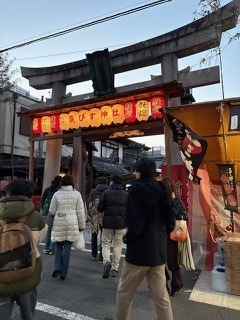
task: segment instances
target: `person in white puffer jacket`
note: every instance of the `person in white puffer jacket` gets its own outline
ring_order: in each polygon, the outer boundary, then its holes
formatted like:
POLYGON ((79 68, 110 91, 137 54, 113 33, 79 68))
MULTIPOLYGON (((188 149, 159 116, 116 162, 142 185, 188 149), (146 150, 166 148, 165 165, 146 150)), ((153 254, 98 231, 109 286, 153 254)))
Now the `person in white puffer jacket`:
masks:
POLYGON ((50 206, 49 211, 51 215, 54 215, 54 218, 52 230, 51 239, 55 244, 54 269, 52 276, 54 278, 60 276, 61 280, 64 280, 68 272, 70 260, 72 243, 77 240, 79 235, 79 231, 82 231, 85 227, 85 208, 83 200, 81 194, 74 187, 73 177, 67 173, 62 179, 61 184, 61 188, 53 196, 50 206))

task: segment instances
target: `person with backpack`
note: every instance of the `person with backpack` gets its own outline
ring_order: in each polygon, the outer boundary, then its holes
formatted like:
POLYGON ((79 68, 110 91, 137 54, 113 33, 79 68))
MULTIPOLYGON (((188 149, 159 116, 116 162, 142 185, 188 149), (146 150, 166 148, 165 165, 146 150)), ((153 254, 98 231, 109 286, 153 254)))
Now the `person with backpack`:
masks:
POLYGON ((107 180, 105 177, 98 177, 96 181, 96 188, 92 189, 89 195, 87 203, 88 209, 88 213, 91 219, 91 256, 93 260, 94 260, 98 259, 101 264, 103 262, 102 249, 101 239, 103 214, 101 213, 97 210, 97 206, 101 197, 103 192, 108 189, 107 180), (99 254, 98 251, 98 234, 100 237, 99 250, 99 254))
POLYGON ((0 253, 1 257, 0 262, 0 316, 1 320, 10 320, 15 301, 20 308, 21 319, 28 320, 33 320, 37 301, 37 287, 41 281, 42 269, 42 261, 37 246, 46 236, 47 226, 41 214, 34 210, 34 205, 31 199, 34 194, 34 184, 22 178, 19 178, 8 184, 5 188, 6 196, 1 198, 0 203, 0 244, 1 242, 0 253))
MULTIPOLYGON (((42 215, 46 218, 49 212, 49 209, 50 205, 53 195, 60 187, 61 182, 62 178, 60 175, 58 175, 51 181, 51 185, 44 190, 42 197, 42 215)), ((54 255, 54 244, 51 240, 51 229, 49 226, 45 240, 45 247, 43 251, 44 254, 54 255)))

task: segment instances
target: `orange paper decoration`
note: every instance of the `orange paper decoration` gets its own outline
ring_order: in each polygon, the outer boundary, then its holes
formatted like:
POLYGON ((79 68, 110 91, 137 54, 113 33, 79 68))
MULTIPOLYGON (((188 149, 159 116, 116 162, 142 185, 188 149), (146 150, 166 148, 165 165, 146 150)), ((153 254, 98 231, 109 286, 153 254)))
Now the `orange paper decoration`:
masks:
POLYGON ((69 114, 69 128, 74 129, 78 129, 80 125, 79 118, 79 113, 76 111, 71 111, 69 114))
POLYGON ((135 122, 136 118, 136 104, 133 102, 128 102, 124 104, 124 117, 126 122, 130 123, 135 122))
POLYGON ((140 121, 144 121, 148 120, 149 116, 149 102, 145 100, 141 100, 137 102, 136 105, 137 119, 140 121))
POLYGON ((78 112, 79 120, 79 126, 83 128, 85 127, 86 128, 90 126, 90 112, 87 110, 82 110, 78 112))
POLYGON ((112 108, 109 106, 103 106, 101 109, 101 123, 104 125, 109 125, 111 124, 113 120, 112 113, 112 108))
POLYGON ((113 123, 117 124, 118 123, 120 124, 124 122, 124 106, 120 104, 116 104, 112 106, 112 113, 113 119, 113 123))
POLYGON ((150 102, 151 110, 151 114, 154 119, 158 118, 162 118, 163 116, 161 112, 158 110, 164 107, 165 103, 164 99, 161 97, 155 97, 153 98, 152 98, 150 102))
POLYGON ((51 131, 51 120, 50 116, 45 116, 41 118, 41 122, 42 132, 45 133, 50 133, 51 131))
POLYGON ((52 115, 51 118, 51 131, 54 132, 59 132, 60 130, 60 124, 59 115, 52 115))
POLYGON ((101 110, 96 108, 92 108, 90 111, 90 125, 93 127, 99 127, 101 124, 101 110))
POLYGON ((34 118, 32 123, 32 127, 34 134, 40 134, 42 133, 41 118, 34 118))
POLYGON ((61 114, 60 115, 60 129, 63 130, 69 130, 69 115, 65 113, 61 114))

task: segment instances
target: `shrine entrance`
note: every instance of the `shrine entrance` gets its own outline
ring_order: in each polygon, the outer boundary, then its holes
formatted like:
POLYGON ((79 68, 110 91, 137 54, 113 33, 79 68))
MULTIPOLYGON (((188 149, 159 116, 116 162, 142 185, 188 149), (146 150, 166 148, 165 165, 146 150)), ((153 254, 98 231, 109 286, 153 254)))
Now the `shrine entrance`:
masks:
POLYGON ((118 94, 112 94, 108 96, 79 101, 69 104, 55 105, 53 108, 49 107, 30 110, 19 115, 30 118, 32 122, 33 133, 30 142, 30 154, 29 179, 33 180, 34 164, 34 142, 38 141, 62 139, 62 144, 71 144, 73 147, 72 174, 76 183, 76 188, 83 194, 85 193, 86 185, 91 185, 92 175, 92 150, 87 149, 87 143, 90 142, 123 138, 166 134, 166 127, 160 109, 168 107, 171 99, 182 96, 184 92, 181 84, 175 81, 165 84, 131 91, 118 94), (86 169, 90 172, 86 182, 86 169))

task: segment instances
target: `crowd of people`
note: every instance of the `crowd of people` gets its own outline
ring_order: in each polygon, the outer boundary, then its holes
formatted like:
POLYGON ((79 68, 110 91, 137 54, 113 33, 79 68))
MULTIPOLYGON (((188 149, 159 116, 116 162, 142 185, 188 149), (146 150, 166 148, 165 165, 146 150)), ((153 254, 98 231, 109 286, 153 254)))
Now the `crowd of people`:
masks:
MULTIPOLYGON (((47 196, 51 198, 47 212, 43 217, 40 213, 30 227, 37 228, 40 235, 36 239, 36 247, 45 237, 45 247, 42 253, 53 255, 53 263, 52 278, 59 278, 63 281, 67 277, 70 263, 72 245, 77 240, 79 232, 83 231, 86 225, 86 215, 90 219, 91 233, 91 258, 103 263, 102 278, 119 277, 116 299, 116 320, 130 320, 132 301, 135 293, 142 281, 146 278, 158 319, 169 320, 173 319, 170 296, 176 296, 183 286, 183 280, 178 262, 178 242, 170 240, 170 232, 174 230, 176 218, 187 220, 187 211, 182 201, 176 196, 173 179, 165 177, 159 181, 156 177, 156 165, 154 161, 144 157, 135 162, 135 180, 125 188, 121 175, 112 175, 108 181, 106 177, 98 178, 85 203, 81 194, 74 186, 74 181, 72 176, 68 174, 53 178, 51 185, 43 191, 42 208, 46 205, 47 196), (121 274, 119 274, 123 244, 127 246, 121 274), (48 216, 52 218, 52 223, 48 228, 46 222, 48 216)), ((0 282, 0 311, 3 320, 10 319, 15 300, 20 307, 22 319, 33 319, 37 300, 37 286, 40 281, 41 267, 39 267, 31 286, 24 286, 24 279, 14 284, 0 282), (2 290, 7 293, 1 295, 2 290)), ((33 184, 23 179, 16 179, 7 186, 6 191, 7 196, 0 199, 0 225, 12 218, 18 219, 17 210, 18 206, 26 205, 26 209, 21 210, 23 216, 36 215, 31 198, 33 194, 33 184), (16 207, 11 204, 16 201, 16 207), (13 208, 17 212, 12 212, 13 208)), ((38 261, 41 266, 41 258, 38 251, 38 261)))

